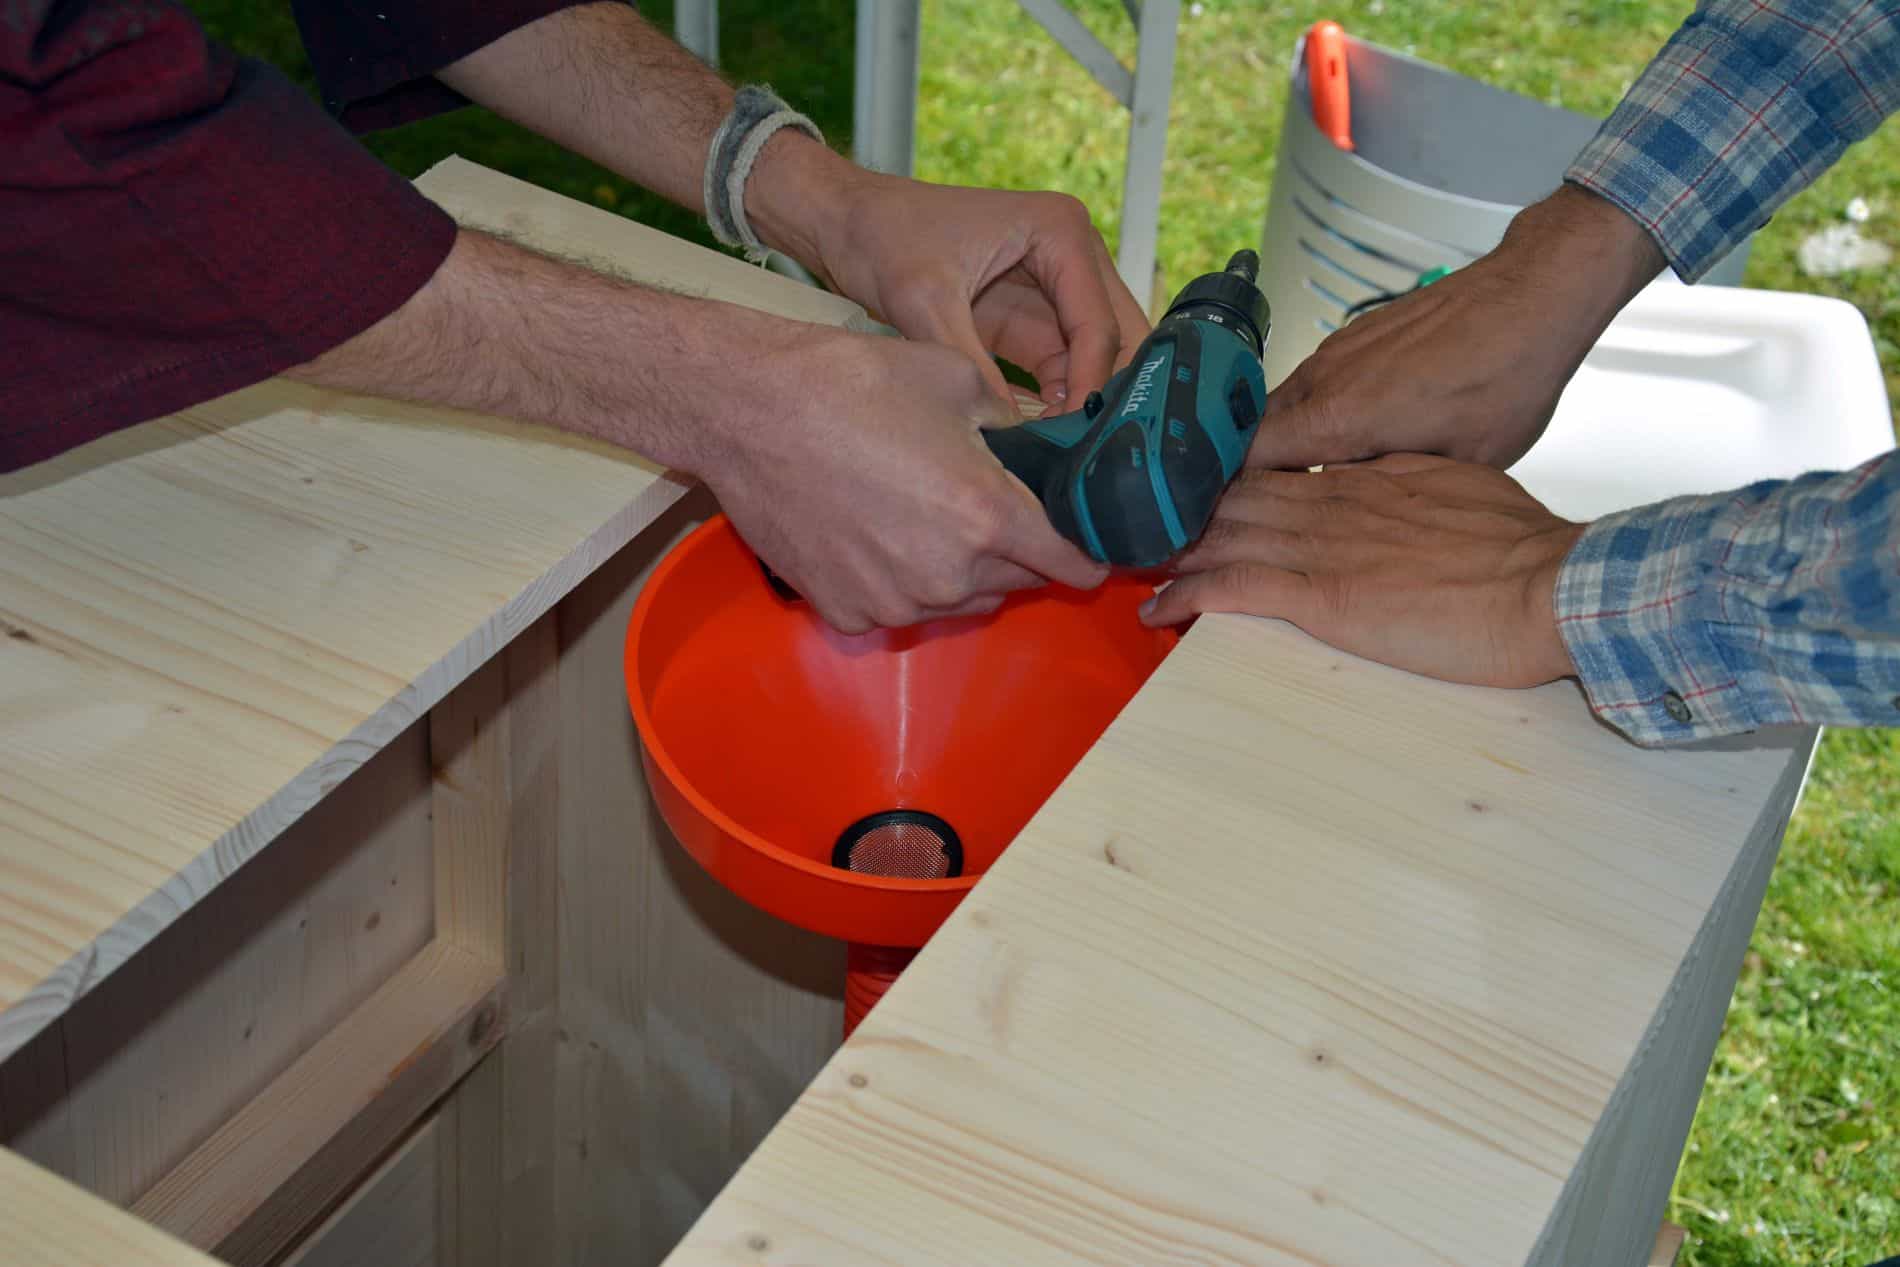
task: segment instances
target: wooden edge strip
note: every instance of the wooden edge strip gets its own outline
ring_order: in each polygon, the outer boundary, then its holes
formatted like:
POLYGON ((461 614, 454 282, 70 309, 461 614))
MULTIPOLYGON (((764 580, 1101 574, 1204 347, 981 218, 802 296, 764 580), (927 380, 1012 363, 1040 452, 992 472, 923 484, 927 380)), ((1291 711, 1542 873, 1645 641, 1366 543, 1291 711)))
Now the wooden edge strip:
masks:
POLYGON ((496 964, 439 940, 422 951, 147 1192, 131 1213, 236 1267, 263 1267, 284 1250, 307 1224, 328 1209, 497 1042, 502 1032, 502 977, 496 964))
POLYGON ((1649 1260, 1650 1267, 1674 1267, 1687 1236, 1686 1229, 1666 1222, 1661 1227, 1649 1260))
POLYGON ((113 1204, 7 1150, 0 1147, 0 1192, 7 1193, 7 1216, 0 1220, 0 1261, 11 1267, 121 1267, 132 1262, 144 1267, 220 1267, 197 1250, 140 1221, 113 1204))

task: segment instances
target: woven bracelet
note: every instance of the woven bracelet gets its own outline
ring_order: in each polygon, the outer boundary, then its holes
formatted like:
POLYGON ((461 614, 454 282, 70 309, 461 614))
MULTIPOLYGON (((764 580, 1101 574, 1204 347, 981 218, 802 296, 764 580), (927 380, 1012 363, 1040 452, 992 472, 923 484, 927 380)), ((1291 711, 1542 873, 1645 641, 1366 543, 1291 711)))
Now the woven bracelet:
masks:
POLYGON ((792 127, 822 144, 823 136, 811 120, 787 106, 768 86, 748 85, 738 90, 732 109, 712 139, 704 174, 702 191, 707 220, 716 240, 725 246, 742 248, 747 259, 762 264, 771 252, 754 233, 745 214, 744 193, 751 171, 766 143, 783 127, 792 127))

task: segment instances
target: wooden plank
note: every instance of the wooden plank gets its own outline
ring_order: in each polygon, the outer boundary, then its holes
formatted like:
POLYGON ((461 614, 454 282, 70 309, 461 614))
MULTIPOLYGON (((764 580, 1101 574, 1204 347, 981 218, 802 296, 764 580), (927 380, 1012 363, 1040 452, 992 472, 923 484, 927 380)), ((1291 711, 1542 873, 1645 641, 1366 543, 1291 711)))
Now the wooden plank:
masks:
POLYGON ((681 491, 636 458, 536 429, 329 395, 274 381, 0 480, 0 614, 29 637, 0 639, 0 759, 10 774, 0 798, 0 1057, 10 1052, 215 888, 538 615, 681 491))
POLYGON ((446 1156, 442 1222, 452 1226, 458 1264, 532 1261, 545 1256, 555 1237, 555 1114, 557 1017, 556 886, 558 692, 556 623, 552 615, 542 619, 433 712, 430 744, 436 765, 435 812, 439 935, 489 960, 508 975, 507 1023, 499 1046, 456 1091, 442 1111, 455 1132, 456 1148, 446 1156))
POLYGON ((337 1026, 133 1206, 133 1213, 238 1267, 268 1264, 317 1216, 350 1189, 368 1166, 407 1131, 441 1095, 492 1047, 501 1033, 499 977, 493 965, 460 949, 434 942, 346 1020, 337 1026))
POLYGON ((411 727, 287 832, 279 849, 254 860, 0 1068, 0 1097, 26 1112, 20 1078, 38 1066, 40 1110, 34 1128, 17 1133, 0 1112, 0 1140, 112 1202, 131 1204, 370 996, 429 941, 433 924, 427 734, 411 727))
POLYGON ((0 1063, 0 1144, 63 1178, 72 1178, 77 1172, 77 1143, 69 1107, 64 1028, 57 1022, 0 1063))
POLYGON ((430 757, 433 768, 432 798, 437 934, 446 942, 503 970, 507 930, 506 873, 508 864, 507 687, 505 663, 499 656, 475 672, 456 692, 431 712, 428 722, 430 757))
POLYGON ((419 1126, 330 1216, 282 1261, 281 1267, 430 1267, 446 1261, 440 1257, 436 1222, 439 1161, 439 1127, 432 1117, 419 1126))
POLYGON ((575 592, 560 608, 561 1019, 559 1128, 560 1208, 554 1263, 654 1262, 664 1255, 837 1047, 841 1022, 842 947, 762 916, 733 899, 697 869, 659 822, 646 791, 622 682, 621 655, 632 602, 652 563, 711 506, 696 500, 669 512, 649 534, 575 592))
POLYGON ((1648 1244, 1642 1229, 1660 1222, 1780 844, 1808 765, 1806 754, 1784 768, 1770 800, 1706 916, 1595 1130, 1533 1255, 1533 1262, 1546 1267, 1633 1262, 1648 1244))
POLYGON ((858 303, 750 264, 733 255, 709 251, 614 213, 501 174, 456 156, 438 163, 417 180, 417 186, 465 226, 493 232, 595 269, 686 295, 718 299, 817 324, 835 325, 867 332, 877 329, 858 303))
POLYGON ((0 1261, 14 1267, 223 1267, 214 1260, 63 1179, 6 1150, 0 1148, 0 1190, 7 1198, 6 1218, 0 1218, 0 1261))
MULTIPOLYGON (((684 484, 625 451, 549 430, 474 415, 342 396, 277 380, 129 429, 0 480, 0 765, 10 776, 0 791, 0 1059, 10 1054, 231 875, 681 496, 684 484)), ((457 160, 417 182, 467 214, 496 218, 531 245, 603 259, 636 276, 813 320, 863 323, 859 310, 797 283, 608 216, 457 160)))
POLYGON ((1671 1224, 1665 1223, 1658 1234, 1648 1260, 1648 1267, 1674 1267, 1686 1237, 1686 1231, 1681 1227, 1671 1224))
MULTIPOLYGON (((1673 1168, 1673 1117, 1700 1082, 1711 1013, 1687 1001, 1720 995, 1723 949, 1753 921, 1755 885, 1814 737, 1802 731, 1677 751, 1642 752, 1594 722, 1571 684, 1517 693, 1434 683, 1338 654, 1281 623, 1203 618, 702 1217, 669 1263, 1096 1264, 1185 1260, 1341 1267, 1399 1262, 1501 1267, 1548 1262, 1543 1235, 1603 1184, 1591 1172, 1636 1152, 1591 1145, 1627 1105, 1658 1161, 1616 1216, 1628 1224, 1673 1168)), ((1650 1247, 1588 1243, 1565 1267, 1629 1267, 1650 1247)))

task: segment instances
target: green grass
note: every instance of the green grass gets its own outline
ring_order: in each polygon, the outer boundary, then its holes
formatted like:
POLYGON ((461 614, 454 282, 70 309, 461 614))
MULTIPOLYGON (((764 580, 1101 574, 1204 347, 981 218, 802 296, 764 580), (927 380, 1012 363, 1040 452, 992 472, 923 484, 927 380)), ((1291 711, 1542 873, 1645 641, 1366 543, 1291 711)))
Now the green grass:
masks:
POLYGON ((1773 878, 1699 1111, 1675 1197, 1675 1216, 1700 1237, 1689 1262, 1737 1267, 1780 1267, 1784 1264, 1860 1264, 1900 1248, 1900 1085, 1894 1066, 1900 1025, 1900 807, 1900 731, 1829 732, 1773 878))
MULTIPOLYGON (((1858 1267, 1900 1246, 1900 732, 1831 732, 1782 853, 1696 1120, 1671 1211, 1694 1235, 1684 1261, 1697 1267, 1858 1267)), ((1642 0, 1350 0, 1206 0, 1181 26, 1160 241, 1162 269, 1172 284, 1261 235, 1292 40, 1317 17, 1337 17, 1356 33, 1516 92, 1589 113, 1604 114, 1689 7, 1642 0)), ((1117 223, 1125 123, 1122 111, 1007 0, 927 0, 918 143, 919 174, 931 180, 1070 191, 1088 203, 1112 243, 1117 223)), ((1873 203, 1872 234, 1900 244, 1900 124, 1863 143, 1762 231, 1750 261, 1750 285, 1831 294, 1856 303, 1872 323, 1891 391, 1900 387, 1900 269, 1825 280, 1802 277, 1793 263, 1802 236, 1838 218, 1850 196, 1873 203)), ((723 0, 722 49, 729 74, 771 82, 849 149, 853 6, 843 0, 723 0)), ((452 152, 708 243, 699 221, 479 110, 467 110, 370 138, 372 149, 408 176, 452 152)), ((287 4, 193 0, 213 32, 310 82, 287 4)), ((1118 0, 1082 0, 1074 6, 1125 57, 1134 41, 1118 0)), ((671 6, 646 4, 646 13, 665 23, 671 6)))

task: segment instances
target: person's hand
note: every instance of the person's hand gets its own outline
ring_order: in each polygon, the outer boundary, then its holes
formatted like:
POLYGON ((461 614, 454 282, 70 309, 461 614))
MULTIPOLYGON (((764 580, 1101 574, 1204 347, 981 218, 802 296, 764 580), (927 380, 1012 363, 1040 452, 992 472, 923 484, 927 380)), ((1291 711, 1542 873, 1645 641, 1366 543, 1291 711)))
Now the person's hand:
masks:
POLYGON ((1084 206, 1063 194, 1024 194, 874 176, 856 185, 833 233, 818 243, 822 269, 843 292, 908 336, 946 344, 976 360, 993 392, 1009 394, 992 354, 1033 373, 1043 401, 1057 409, 1098 389, 1148 335, 1149 321, 1121 278, 1084 206))
POLYGON ((1576 186, 1569 186, 1521 214, 1496 250, 1441 280, 1363 315, 1332 334, 1273 392, 1247 459, 1252 466, 1294 469, 1403 452, 1432 453, 1507 468, 1540 438, 1568 381, 1615 314, 1662 269, 1663 256, 1645 230, 1613 204, 1576 186))
POLYGON ((1007 592, 1052 582, 1091 589, 1107 571, 1055 532, 1042 506, 996 462, 979 436, 979 427, 1016 423, 1018 410, 992 390, 977 364, 952 349, 812 326, 769 354, 769 363, 735 367, 731 382, 742 438, 704 468, 706 479, 744 540, 832 626, 848 634, 995 609, 1007 592), (749 398, 756 384, 771 392, 765 403, 749 398))
POLYGON ((942 186, 864 171, 799 136, 783 144, 775 139, 747 194, 752 219, 761 232, 839 290, 908 337, 956 347, 981 367, 992 393, 1007 399, 1006 381, 992 357, 1001 356, 1036 376, 1043 401, 1054 408, 1101 387, 1151 329, 1141 306, 1121 280, 1082 203, 1063 195, 942 186))
POLYGON ((1488 466, 1420 455, 1403 454, 1316 472, 1246 471, 1231 485, 1201 541, 1176 563, 1176 578, 1142 612, 1146 624, 1172 625, 1201 612, 1229 611, 1286 619, 1322 641, 1358 655, 1443 680, 1509 687, 1540 685, 1575 672, 1557 627, 1552 598, 1559 567, 1585 527, 1554 516, 1507 475, 1488 466))
POLYGON ((1100 388, 1151 328, 1140 306, 1122 281, 1083 204, 1065 195, 940 186, 889 177, 873 177, 856 185, 833 235, 819 242, 821 268, 841 290, 912 339, 926 339, 958 348, 980 364, 993 391, 1007 395, 1005 381, 991 356, 1001 356, 1035 375, 1044 401, 1054 407, 1100 388))

